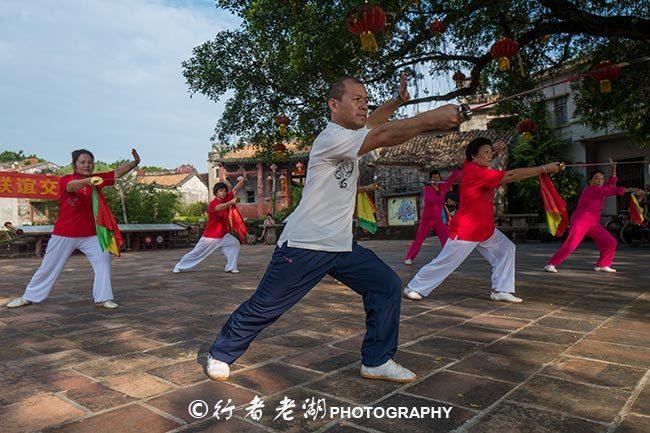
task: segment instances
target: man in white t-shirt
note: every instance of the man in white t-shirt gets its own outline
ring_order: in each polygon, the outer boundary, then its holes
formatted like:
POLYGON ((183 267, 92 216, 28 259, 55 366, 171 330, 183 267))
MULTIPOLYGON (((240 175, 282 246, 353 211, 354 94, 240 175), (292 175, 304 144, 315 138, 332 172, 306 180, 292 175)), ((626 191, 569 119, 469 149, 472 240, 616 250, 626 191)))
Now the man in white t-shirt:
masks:
POLYGON ((265 274, 251 298, 239 306, 221 330, 210 350, 206 372, 213 380, 226 380, 230 373, 229 365, 242 355, 256 336, 292 307, 327 274, 349 286, 363 297, 367 330, 361 349, 362 360, 361 375, 366 378, 403 382, 416 381, 415 374, 392 360, 397 348, 402 282, 398 275, 371 251, 353 242, 352 225, 359 171, 358 164, 360 156, 375 149, 398 145, 428 130, 456 128, 462 121, 457 105, 446 105, 404 120, 388 121, 400 104, 409 98, 404 74, 395 98, 378 107, 369 117, 367 93, 364 84, 354 77, 342 77, 330 86, 327 101, 331 114, 330 122, 315 140, 310 153, 306 182, 299 205, 289 217, 265 274))

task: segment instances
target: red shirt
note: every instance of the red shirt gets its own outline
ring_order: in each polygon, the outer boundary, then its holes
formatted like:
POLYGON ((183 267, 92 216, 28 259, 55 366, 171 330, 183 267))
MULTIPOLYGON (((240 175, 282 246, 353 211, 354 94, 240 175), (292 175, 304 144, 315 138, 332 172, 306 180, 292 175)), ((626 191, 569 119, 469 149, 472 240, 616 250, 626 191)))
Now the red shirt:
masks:
MULTIPOLYGON (((86 186, 74 192, 69 192, 66 190, 68 183, 72 180, 84 179, 87 177, 77 173, 64 176, 59 180, 59 211, 57 219, 54 225, 53 234, 58 236, 73 237, 87 237, 96 235, 96 230, 92 202, 92 186, 86 186)), ((112 172, 98 173, 91 175, 100 177, 105 181, 97 187, 101 190, 106 186, 114 185, 115 181, 115 175, 113 170, 112 172)))
POLYGON ((230 209, 228 208, 219 211, 215 210, 216 206, 232 200, 234 199, 234 195, 232 191, 229 191, 223 200, 216 198, 211 201, 208 208, 208 221, 202 235, 203 237, 212 238, 222 238, 231 231, 229 216, 230 209))
POLYGON ((460 184, 460 204, 457 212, 451 220, 450 229, 450 238, 455 239, 478 242, 484 241, 491 237, 494 231, 493 208, 494 191, 499 187, 506 172, 502 170, 498 170, 480 166, 475 163, 466 160, 463 165, 460 184))

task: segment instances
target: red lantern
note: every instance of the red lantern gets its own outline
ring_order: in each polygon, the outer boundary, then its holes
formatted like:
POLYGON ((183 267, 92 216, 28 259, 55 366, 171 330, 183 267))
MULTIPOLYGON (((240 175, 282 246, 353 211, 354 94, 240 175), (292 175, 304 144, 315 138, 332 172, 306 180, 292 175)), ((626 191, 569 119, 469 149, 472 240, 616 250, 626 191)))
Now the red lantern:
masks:
POLYGON ((281 155, 281 154, 286 152, 287 150, 286 146, 281 142, 279 142, 274 145, 274 151, 276 155, 277 156, 281 155))
POLYGON ((523 135, 525 141, 529 141, 532 139, 533 133, 536 131, 537 127, 536 123, 532 120, 527 118, 521 121, 516 125, 516 129, 523 135))
POLYGON ((513 39, 503 38, 493 44, 490 50, 490 52, 493 58, 498 59, 499 69, 501 71, 507 71, 510 67, 510 63, 509 59, 515 55, 518 50, 518 45, 513 39))
POLYGON ((614 64, 610 61, 603 61, 598 64, 589 74, 592 78, 599 81, 601 93, 610 93, 612 89, 611 84, 611 80, 619 76, 621 72, 620 67, 614 64))
POLYGON ((463 87, 464 81, 468 79, 467 78, 462 72, 458 71, 457 72, 456 71, 452 77, 452 78, 455 82, 457 87, 459 88, 463 87))
POLYGON ((444 31, 445 31, 445 27, 446 27, 444 22, 440 20, 434 20, 430 25, 430 29, 432 33, 436 36, 441 36, 444 31))
POLYGON ((386 18, 385 13, 381 7, 374 5, 365 4, 354 10, 349 13, 346 22, 348 31, 356 35, 360 35, 362 50, 367 51, 378 51, 378 46, 374 34, 384 30, 386 23, 386 18))
POLYGON ((286 135, 287 129, 288 124, 290 123, 290 119, 286 116, 285 115, 281 115, 277 117, 276 122, 276 123, 279 127, 279 132, 281 136, 282 136, 286 135))

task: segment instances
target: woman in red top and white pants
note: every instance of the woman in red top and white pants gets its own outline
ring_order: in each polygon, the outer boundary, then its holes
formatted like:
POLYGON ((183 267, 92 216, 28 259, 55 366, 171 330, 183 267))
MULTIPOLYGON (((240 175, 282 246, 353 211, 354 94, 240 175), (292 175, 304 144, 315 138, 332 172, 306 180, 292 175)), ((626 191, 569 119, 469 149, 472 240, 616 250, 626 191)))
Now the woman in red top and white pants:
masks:
POLYGON ((33 276, 22 297, 17 298, 8 303, 6 307, 13 308, 28 305, 34 302, 39 303, 47 298, 68 259, 77 248, 88 258, 94 271, 93 294, 95 306, 105 308, 117 308, 118 306, 113 300, 113 294, 111 284, 111 258, 109 253, 102 251, 97 237, 92 202, 92 186, 102 189, 106 186, 114 185, 116 179, 123 176, 135 168, 141 160, 135 149, 132 150, 134 161, 118 167, 114 171, 94 174, 94 156, 90 151, 82 149, 72 152, 73 174, 63 176, 59 182, 59 213, 41 265, 33 276))
MULTIPOLYGON (((560 163, 551 163, 543 166, 515 169, 506 171, 491 168, 494 151, 491 140, 481 137, 471 141, 466 148, 466 160, 463 165, 460 184, 460 205, 450 224, 450 237, 437 257, 418 272, 408 284, 404 291, 406 297, 413 300, 419 300, 428 295, 446 279, 475 249, 492 264, 491 300, 521 303, 521 298, 515 297, 515 245, 501 232, 494 227, 493 216, 493 202, 494 192, 500 185, 517 181, 545 173, 554 173, 560 170, 560 163)), ((499 152, 506 149, 505 143, 501 142, 494 145, 499 152)))
POLYGON ((240 246, 239 240, 230 234, 231 228, 229 217, 230 207, 235 206, 239 199, 235 198, 236 193, 246 184, 246 177, 241 177, 238 182, 229 193, 226 183, 217 183, 213 189, 215 197, 210 203, 208 209, 208 221, 201 237, 193 249, 182 257, 173 270, 175 274, 195 267, 217 249, 221 249, 227 260, 225 272, 238 273, 237 262, 240 246))

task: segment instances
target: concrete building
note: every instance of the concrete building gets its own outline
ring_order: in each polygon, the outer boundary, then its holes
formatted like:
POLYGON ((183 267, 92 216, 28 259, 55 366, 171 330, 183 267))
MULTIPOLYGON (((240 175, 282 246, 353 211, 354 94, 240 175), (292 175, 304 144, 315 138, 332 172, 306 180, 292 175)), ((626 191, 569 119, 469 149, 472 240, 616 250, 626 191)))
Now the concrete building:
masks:
MULTIPOLYGON (((620 164, 617 171, 620 185, 628 187, 635 187, 642 188, 650 183, 650 147, 638 148, 631 144, 623 131, 609 130, 595 131, 582 124, 575 117, 575 92, 571 87, 570 83, 561 83, 542 90, 545 99, 549 119, 557 137, 567 141, 564 155, 566 162, 579 163, 592 163, 607 162, 609 158, 622 163, 634 162, 634 164, 620 164)), ((576 66, 572 65, 563 69, 547 71, 540 75, 538 82, 540 86, 553 83, 576 74, 576 66)), ((629 208, 628 197, 607 198, 603 212, 603 216, 617 214, 620 210, 629 208)), ((586 175, 591 169, 599 168, 609 175, 609 165, 583 168, 578 170, 581 174, 586 175)))
MULTIPOLYGON (((9 221, 15 226, 46 224, 51 220, 51 214, 57 205, 55 201, 18 198, 0 197, 0 224, 9 221)), ((47 161, 41 161, 37 158, 28 158, 23 160, 4 163, 0 163, 0 172, 14 172, 30 174, 39 174, 52 172, 60 168, 57 164, 47 161)))

